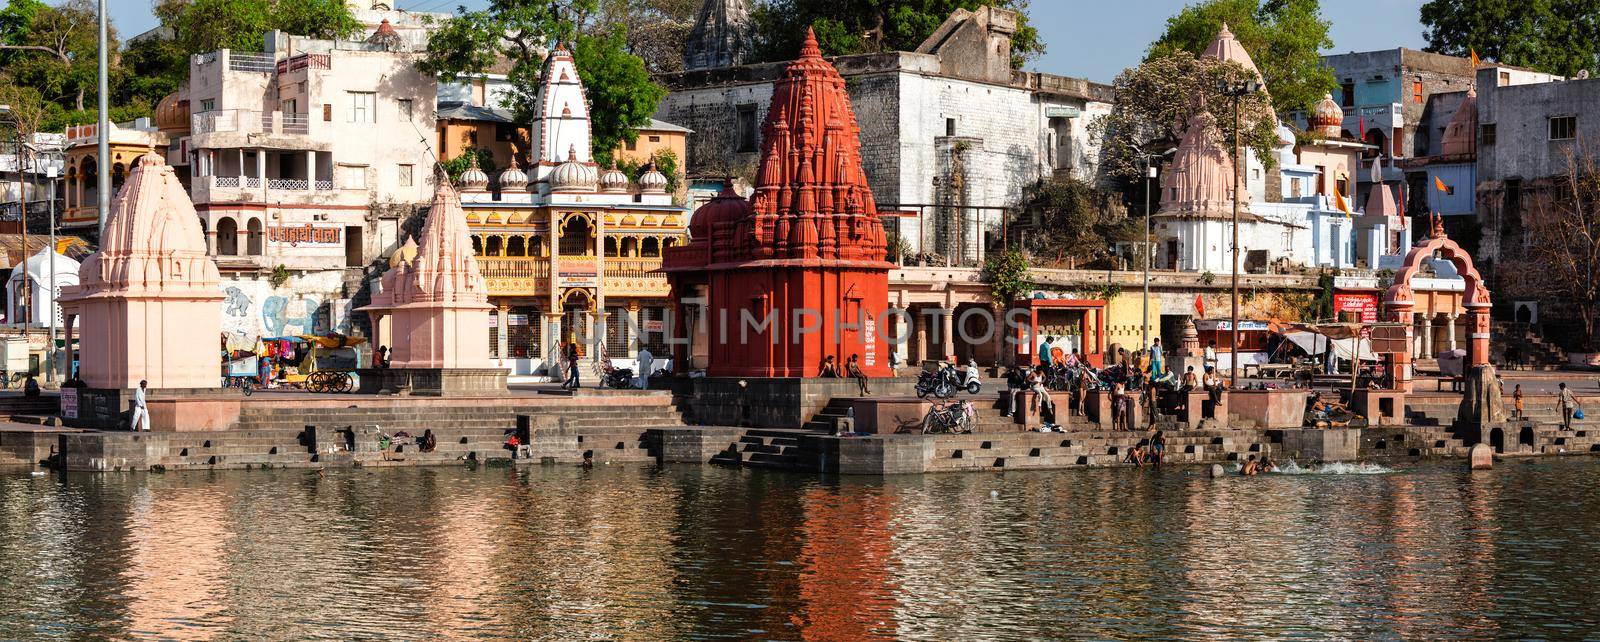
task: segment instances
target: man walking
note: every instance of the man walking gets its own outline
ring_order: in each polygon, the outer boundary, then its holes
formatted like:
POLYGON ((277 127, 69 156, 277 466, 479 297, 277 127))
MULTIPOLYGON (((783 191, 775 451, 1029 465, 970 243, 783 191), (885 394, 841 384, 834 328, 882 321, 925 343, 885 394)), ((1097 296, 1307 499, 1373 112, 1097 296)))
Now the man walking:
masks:
POLYGON ((150 431, 149 416, 146 399, 147 387, 147 381, 142 379, 134 392, 132 414, 130 425, 130 431, 150 431))
POLYGON ((571 389, 578 389, 581 385, 579 374, 579 354, 577 348, 576 340, 569 340, 565 345, 565 354, 563 355, 568 369, 568 376, 563 385, 564 388, 571 389))
POLYGON ((1559 388, 1558 401, 1562 411, 1562 421, 1564 429, 1570 430, 1574 412, 1580 405, 1573 394, 1564 382, 1559 384, 1559 388))
POLYGON ((653 364, 653 354, 645 347, 641 346, 637 356, 638 369, 637 384, 640 389, 649 389, 649 379, 652 372, 653 364))

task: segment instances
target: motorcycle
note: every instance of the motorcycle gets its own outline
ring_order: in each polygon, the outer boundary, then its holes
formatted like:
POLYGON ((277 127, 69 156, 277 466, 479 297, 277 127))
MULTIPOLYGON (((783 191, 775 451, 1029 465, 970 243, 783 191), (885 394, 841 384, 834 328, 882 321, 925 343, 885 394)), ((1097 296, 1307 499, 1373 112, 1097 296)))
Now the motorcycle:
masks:
POLYGON ((606 371, 603 376, 602 381, 603 386, 616 389, 622 389, 633 388, 635 383, 635 379, 633 371, 628 368, 613 368, 606 371))
POLYGON ((915 385, 916 394, 920 398, 927 398, 929 394, 941 399, 948 398, 954 394, 955 390, 948 377, 944 376, 944 370, 936 372, 925 371, 920 374, 915 385))

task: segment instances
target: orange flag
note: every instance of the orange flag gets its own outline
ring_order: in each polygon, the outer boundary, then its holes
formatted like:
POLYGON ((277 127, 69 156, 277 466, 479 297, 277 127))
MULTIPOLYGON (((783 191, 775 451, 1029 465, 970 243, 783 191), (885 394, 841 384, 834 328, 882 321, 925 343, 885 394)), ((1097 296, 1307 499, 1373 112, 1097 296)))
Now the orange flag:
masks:
POLYGON ((1443 183, 1441 179, 1437 176, 1434 176, 1434 182, 1436 187, 1439 191, 1448 193, 1449 189, 1447 185, 1443 183))
POLYGON ((1341 211, 1347 214, 1347 216, 1354 216, 1347 201, 1336 186, 1333 191, 1336 207, 1341 211))
POLYGON ((1469 47, 1470 62, 1475 69, 1480 64, 1480 60, 1474 49, 1469 47))

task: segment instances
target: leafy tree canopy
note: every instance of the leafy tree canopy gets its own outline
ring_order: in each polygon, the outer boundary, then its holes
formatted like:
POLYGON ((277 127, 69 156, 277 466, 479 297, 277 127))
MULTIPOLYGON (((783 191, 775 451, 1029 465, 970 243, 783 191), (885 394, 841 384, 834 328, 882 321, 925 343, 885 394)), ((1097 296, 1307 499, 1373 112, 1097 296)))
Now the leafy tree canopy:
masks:
POLYGON ((1248 52, 1260 70, 1272 98, 1274 108, 1279 111, 1308 110, 1327 93, 1337 86, 1331 70, 1323 65, 1320 52, 1334 45, 1327 32, 1331 23, 1322 18, 1318 0, 1206 0, 1185 8, 1167 21, 1167 31, 1148 49, 1146 62, 1180 51, 1199 56, 1215 38, 1224 22, 1248 52))
POLYGON ((1430 0, 1421 6, 1420 17, 1428 43, 1427 51, 1464 57, 1475 51, 1481 58, 1512 65, 1528 67, 1559 75, 1572 76, 1581 70, 1600 71, 1600 0, 1539 0, 1518 2, 1510 0, 1430 0))
POLYGON ((1111 195, 1086 181, 1068 178, 1045 181, 1032 190, 1023 203, 1024 220, 1031 221, 1032 232, 1021 237, 1027 249, 1037 256, 1087 259, 1103 252, 1109 241, 1121 240, 1125 233, 1123 227, 1127 219, 1120 211, 1114 208, 1111 195))
POLYGON ((209 52, 224 48, 243 51, 259 51, 263 44, 263 34, 273 30, 280 30, 292 34, 325 39, 345 38, 358 34, 363 26, 351 15, 343 0, 162 0, 155 9, 164 26, 173 30, 173 42, 184 55, 209 52))
POLYGON ((829 56, 879 52, 914 50, 957 9, 974 10, 984 6, 996 6, 1018 11, 1019 17, 1016 33, 1012 37, 1012 66, 1016 68, 1043 53, 1045 46, 1036 28, 1028 23, 1028 0, 855 0, 848 2, 833 0, 772 0, 757 7, 752 16, 756 26, 757 40, 752 62, 792 60, 798 52, 807 26, 813 27, 823 54, 829 56))
MULTIPOLYGON (((96 7, 88 0, 70 0, 58 6, 45 5, 35 0, 12 0, 0 14, 0 67, 15 83, 36 89, 45 100, 71 107, 82 108, 86 98, 95 90, 98 47, 96 21, 96 7)), ((107 33, 114 45, 114 33, 107 33)))
POLYGON ((573 42, 574 61, 585 86, 590 108, 593 148, 598 161, 607 162, 616 146, 636 138, 635 128, 646 124, 666 90, 652 81, 642 59, 627 52, 627 32, 624 24, 600 19, 598 0, 492 0, 485 10, 461 12, 442 25, 430 39, 427 56, 419 66, 448 82, 488 71, 506 60, 510 66, 507 76, 512 86, 502 105, 513 111, 518 122, 530 122, 534 115, 534 99, 540 84, 544 52, 558 43, 573 42))

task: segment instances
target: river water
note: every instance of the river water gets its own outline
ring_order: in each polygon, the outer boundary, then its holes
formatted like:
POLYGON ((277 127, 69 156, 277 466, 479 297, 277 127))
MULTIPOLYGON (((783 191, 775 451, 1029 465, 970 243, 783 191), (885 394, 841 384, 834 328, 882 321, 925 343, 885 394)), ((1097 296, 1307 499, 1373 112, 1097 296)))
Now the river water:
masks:
POLYGON ((1503 463, 1492 471, 1467 473, 1457 465, 1341 469, 1211 481, 1198 468, 1118 469, 935 475, 888 479, 840 479, 706 467, 578 467, 302 470, 0 476, 0 638, 422 639, 653 640, 742 639, 873 640, 1020 640, 1077 638, 1287 639, 1579 639, 1600 636, 1600 461, 1581 459, 1503 463))

